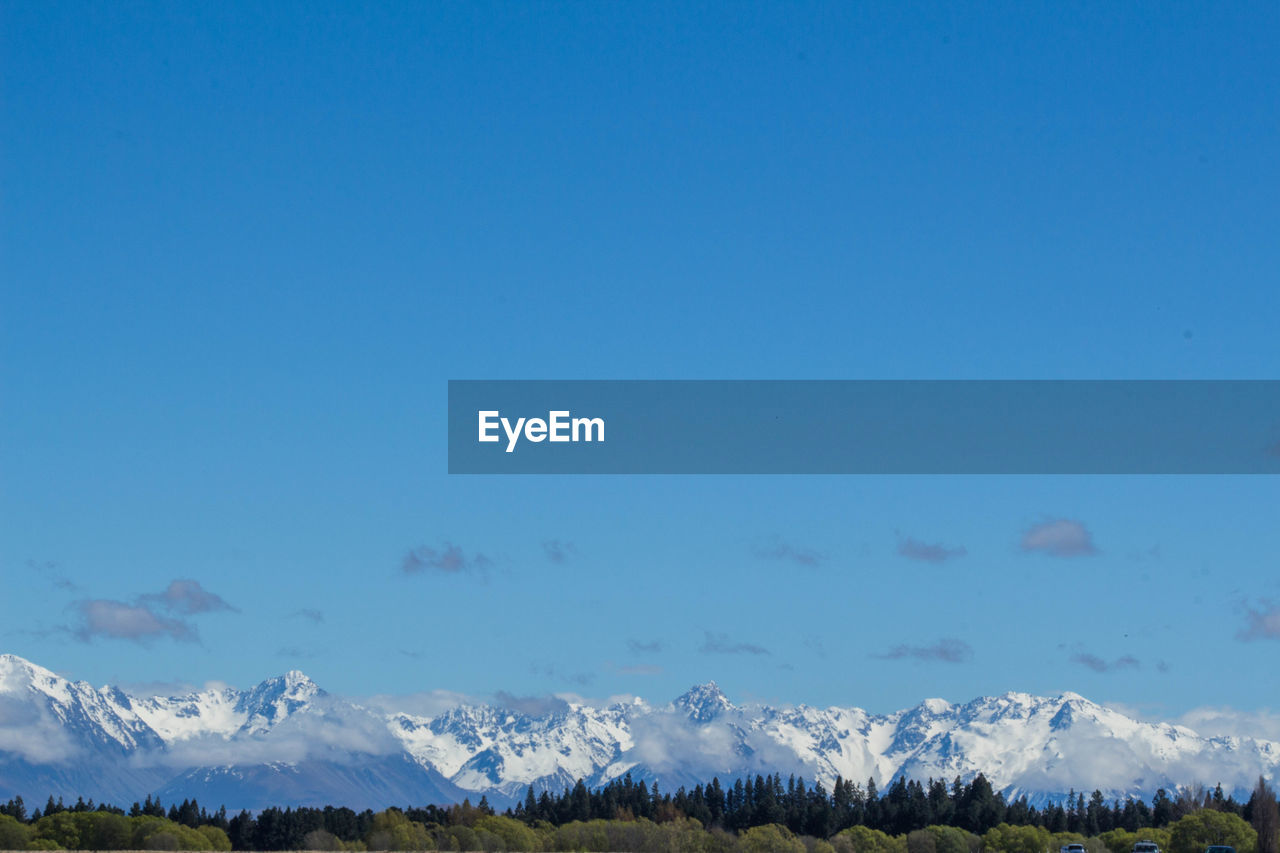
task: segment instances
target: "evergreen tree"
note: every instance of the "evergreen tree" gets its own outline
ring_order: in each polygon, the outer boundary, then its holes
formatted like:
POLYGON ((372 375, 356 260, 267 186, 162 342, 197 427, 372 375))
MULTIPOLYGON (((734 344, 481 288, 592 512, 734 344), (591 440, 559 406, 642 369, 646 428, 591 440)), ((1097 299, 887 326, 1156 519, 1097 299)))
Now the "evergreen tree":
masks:
POLYGON ((1102 832, 1103 813, 1106 807, 1101 791, 1095 789, 1085 810, 1083 834, 1094 838, 1102 832))
POLYGON ((21 822, 26 822, 28 817, 25 804, 21 795, 17 795, 12 798, 2 807, 0 807, 0 814, 5 814, 21 822))
POLYGON ((523 807, 524 813, 522 817, 526 822, 531 824, 537 819, 538 811, 537 800, 536 800, 532 785, 529 785, 527 791, 523 807))
POLYGON ((722 825, 725 808, 725 795, 718 777, 713 777, 712 782, 705 794, 707 807, 711 817, 711 825, 722 825))
POLYGON ((1160 787, 1153 798, 1152 805, 1152 827, 1164 827, 1173 821, 1173 803, 1165 789, 1160 787))
POLYGON ((1280 810, 1275 793, 1269 786, 1264 778, 1260 776, 1248 804, 1250 822, 1257 833, 1257 853, 1280 853, 1280 810))

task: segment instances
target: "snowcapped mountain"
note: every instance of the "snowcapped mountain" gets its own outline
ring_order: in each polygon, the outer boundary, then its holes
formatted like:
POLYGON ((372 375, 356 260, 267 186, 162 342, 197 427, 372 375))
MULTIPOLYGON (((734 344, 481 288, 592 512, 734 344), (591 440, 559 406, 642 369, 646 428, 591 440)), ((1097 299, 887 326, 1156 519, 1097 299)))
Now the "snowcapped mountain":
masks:
POLYGON ((715 682, 711 681, 706 684, 694 686, 688 692, 674 700, 671 707, 676 711, 696 723, 704 723, 709 722, 724 713, 735 710, 735 708, 715 682))
POLYGON ((967 779, 982 771, 997 789, 1041 803, 1097 788, 1109 799, 1203 782, 1246 796, 1259 774, 1273 778, 1280 763, 1280 744, 1263 739, 1203 737, 1183 726, 1138 721, 1072 693, 1046 698, 1013 692, 956 705, 935 698, 893 714, 875 715, 860 709, 734 705, 714 683, 696 686, 667 705, 652 706, 640 700, 601 707, 558 700, 523 710, 487 704, 463 704, 431 717, 332 697, 299 671, 290 672, 243 691, 221 686, 174 697, 133 697, 118 689, 73 682, 13 655, 0 655, 0 797, 80 796, 126 804, 156 792, 166 801, 195 796, 204 804, 253 809, 275 804, 342 804, 359 808, 487 798, 497 806, 522 798, 526 788, 560 790, 581 779, 594 787, 624 775, 659 782, 664 789, 761 773, 797 774, 830 787, 837 777, 884 786, 896 777, 967 779))
POLYGON ((580 779, 594 779, 602 768, 618 761, 631 744, 628 721, 640 706, 617 705, 602 709, 564 703, 564 708, 541 717, 488 706, 455 708, 432 719, 394 713, 390 726, 410 755, 423 765, 437 768, 462 789, 489 794, 491 800, 507 801, 520 797, 528 786, 558 791, 580 779))
POLYGON ((155 697, 134 701, 133 706, 136 713, 167 743, 213 734, 223 736, 264 734, 276 723, 308 705, 313 699, 327 695, 315 683, 301 672, 295 670, 263 682, 250 690, 242 692, 229 688, 206 690, 180 697, 155 697))

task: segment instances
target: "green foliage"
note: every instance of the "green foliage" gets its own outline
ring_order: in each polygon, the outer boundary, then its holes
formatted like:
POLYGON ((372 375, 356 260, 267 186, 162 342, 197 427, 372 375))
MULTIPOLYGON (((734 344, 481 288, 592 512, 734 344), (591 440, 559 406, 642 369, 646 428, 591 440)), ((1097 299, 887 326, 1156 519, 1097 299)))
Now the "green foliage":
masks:
POLYGON ((1049 847, 1050 851, 1058 851, 1063 847, 1072 844, 1080 844, 1085 845, 1087 850, 1087 840, 1084 835, 1076 832, 1054 832, 1051 838, 1049 847))
POLYGON ((933 836, 935 853, 975 853, 982 847, 982 839, 975 835, 957 827, 937 825, 932 825, 923 830, 933 836))
POLYGON ((814 838, 810 836, 806 836, 801 839, 803 843, 807 853, 835 853, 834 847, 826 840, 814 838))
MULTIPOLYGON (((1132 852, 1133 845, 1141 841, 1150 841, 1156 843, 1162 851, 1170 851, 1170 833, 1168 829, 1145 828, 1135 832, 1117 829, 1106 832, 1100 834, 1099 839, 1112 853, 1128 853, 1132 852)), ((1202 848, 1195 853, 1204 853, 1202 848)))
POLYGON ((478 818, 475 823, 476 832, 486 832, 501 839, 505 851, 522 851, 522 853, 533 853, 542 849, 541 841, 536 833, 524 823, 509 817, 492 815, 478 818))
MULTIPOLYGON (((419 851, 432 849, 435 845, 435 840, 428 832, 424 824, 409 820, 400 809, 391 808, 376 814, 373 819, 373 826, 366 839, 369 850, 419 851)), ((467 850, 479 849, 474 846, 461 846, 452 849, 467 850)), ((465 826, 459 826, 452 829, 469 831, 465 826)))
POLYGON ((332 833, 322 829, 317 829, 305 834, 302 845, 305 850, 328 851, 341 851, 345 849, 342 841, 332 833))
POLYGON ((909 832, 906 837, 907 853, 938 853, 937 848, 936 837, 931 833, 924 829, 920 829, 909 832))
POLYGON ((42 839, 52 842, 62 849, 81 849, 80 836, 79 815, 69 812, 59 812, 41 818, 35 825, 35 839, 42 839))
POLYGON ((682 818, 659 824, 644 818, 635 820, 609 820, 575 821, 561 826, 543 839, 543 849, 553 851, 628 851, 634 853, 736 853, 737 846, 733 837, 720 832, 707 832, 697 820, 682 818))
POLYGON ((842 847, 847 845, 849 853, 907 853, 906 836, 892 837, 883 832, 859 825, 841 831, 831 840, 838 853, 842 853, 842 847), (844 839, 845 845, 837 843, 839 839, 844 839))
POLYGON ((108 812, 86 812, 73 815, 79 828, 80 848, 92 850, 120 850, 128 848, 132 842, 133 826, 128 817, 108 812))
POLYGON ((1046 828, 1034 826, 1011 826, 1004 822, 987 831, 982 837, 984 849, 993 853, 1043 853, 1052 849, 1052 836, 1046 828))
POLYGON ((1210 809, 1202 809, 1178 819, 1170 829, 1169 853, 1202 853, 1208 845, 1231 845, 1239 853, 1255 853, 1257 842, 1257 832, 1238 815, 1210 809))
POLYGON ((768 824, 747 829, 740 837, 738 846, 741 853, 807 853, 805 845, 785 827, 778 824, 768 824))
MULTIPOLYGON (((177 823, 168 819, 149 815, 142 815, 128 819, 133 825, 132 848, 142 850, 175 850, 198 851, 215 849, 208 838, 195 829, 177 823)), ((81 818, 86 815, 76 815, 81 818)))
POLYGON ((225 831, 218 827, 206 824, 195 828, 198 833, 205 837, 210 846, 207 849, 224 852, 231 851, 232 847, 231 843, 225 831))
POLYGON ((6 814, 0 816, 0 850, 22 850, 27 848, 32 836, 32 832, 30 828, 13 817, 6 814))

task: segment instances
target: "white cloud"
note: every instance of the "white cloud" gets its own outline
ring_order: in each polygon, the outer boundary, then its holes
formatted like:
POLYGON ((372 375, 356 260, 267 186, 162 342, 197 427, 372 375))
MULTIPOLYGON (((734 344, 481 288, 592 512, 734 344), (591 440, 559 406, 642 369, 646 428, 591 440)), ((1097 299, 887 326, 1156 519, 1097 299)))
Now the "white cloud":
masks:
POLYGON ((77 756, 78 750, 61 721, 49 713, 47 709, 19 697, 0 694, 0 752, 16 754, 23 759, 35 764, 68 762, 77 756))
POLYGON ((406 694, 378 694, 362 700, 362 704, 385 713, 403 713, 414 716, 431 718, 463 705, 477 704, 478 700, 466 694, 445 690, 433 690, 406 694))
POLYGON ((908 559, 925 562, 940 563, 956 558, 965 556, 967 552, 965 548, 961 546, 952 547, 939 543, 928 543, 909 537, 899 538, 897 549, 899 555, 908 559))
POLYGON ((1024 533, 1021 542, 1021 550, 1029 552, 1037 552, 1056 557, 1070 557, 1091 555, 1097 553, 1097 549, 1087 528, 1079 521, 1067 519, 1053 519, 1033 526, 1024 533))
POLYGON ((163 616, 144 604, 133 605, 118 601, 95 599, 80 602, 76 605, 81 621, 74 634, 85 642, 97 637, 132 640, 142 642, 161 637, 167 637, 180 641, 192 642, 197 639, 196 629, 191 625, 180 619, 163 616))
POLYGON ((1231 736, 1280 741, 1280 712, 1264 709, 1249 711, 1236 710, 1227 706, 1207 706, 1190 710, 1176 721, 1204 736, 1231 736))
POLYGON ((328 696, 316 696, 308 709, 291 715, 262 734, 230 740, 220 735, 207 735, 176 742, 164 751, 139 754, 134 759, 138 764, 183 767, 320 760, 343 764, 359 763, 371 756, 393 755, 403 751, 403 746, 390 731, 385 720, 362 707, 328 696))
POLYGON ((1238 632, 1238 638, 1247 641, 1262 639, 1280 639, 1280 605, 1270 602, 1257 606, 1246 604, 1245 609, 1247 625, 1238 632))

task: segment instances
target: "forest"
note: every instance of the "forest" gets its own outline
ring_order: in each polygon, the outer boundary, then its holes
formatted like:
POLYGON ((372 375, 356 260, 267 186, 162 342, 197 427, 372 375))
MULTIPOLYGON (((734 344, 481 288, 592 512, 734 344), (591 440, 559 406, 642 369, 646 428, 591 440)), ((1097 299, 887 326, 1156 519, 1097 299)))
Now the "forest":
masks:
POLYGON ((776 775, 739 779, 724 787, 718 779, 670 793, 627 776, 594 790, 579 782, 558 794, 528 790, 523 801, 499 814, 486 802, 355 811, 344 807, 275 807, 230 815, 221 807, 211 813, 193 799, 166 807, 151 796, 127 809, 81 800, 69 805, 53 798, 31 811, 19 796, 0 806, 0 850, 346 850, 484 851, 491 853, 522 851, 695 851, 709 853, 1051 853, 1070 843, 1083 843, 1089 853, 1129 853, 1136 841, 1151 840, 1167 853, 1202 853, 1208 845, 1226 844, 1240 853, 1279 853, 1280 807, 1269 784, 1261 777, 1248 800, 1241 803, 1218 787, 1186 786, 1172 795, 1161 788, 1149 804, 1139 798, 1105 800, 1101 793, 1072 792, 1062 800, 1037 808, 1025 796, 1009 801, 980 774, 968 782, 898 778, 881 793, 871 779, 864 785, 837 778, 832 788, 776 775))

